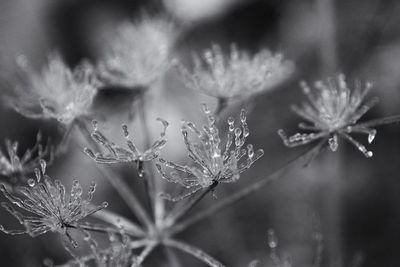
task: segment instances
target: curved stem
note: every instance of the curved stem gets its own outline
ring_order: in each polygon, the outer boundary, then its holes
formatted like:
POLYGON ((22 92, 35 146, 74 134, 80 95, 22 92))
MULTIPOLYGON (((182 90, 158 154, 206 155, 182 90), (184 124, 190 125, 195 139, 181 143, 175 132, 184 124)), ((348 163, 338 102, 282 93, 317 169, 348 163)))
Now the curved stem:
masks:
POLYGON ((133 263, 131 267, 134 267, 141 266, 141 265, 144 261, 147 258, 157 245, 159 243, 155 242, 150 242, 142 251, 139 256, 135 257, 133 261, 133 263))
POLYGON ((225 267, 225 265, 224 265, 206 253, 200 249, 196 247, 190 245, 181 241, 171 239, 163 240, 163 244, 169 247, 175 248, 193 256, 198 259, 207 264, 208 266, 213 267, 225 267))
POLYGON ((176 234, 184 230, 193 224, 198 222, 211 216, 222 209, 233 204, 254 192, 269 184, 284 175, 291 167, 295 166, 298 162, 308 158, 318 152, 326 141, 325 139, 318 144, 305 152, 301 154, 278 169, 269 175, 265 178, 252 184, 245 188, 237 192, 205 210, 198 213, 192 217, 172 227, 169 233, 172 235, 176 234))
MULTIPOLYGON (((153 225, 147 213, 144 209, 133 191, 129 189, 129 187, 122 179, 118 174, 114 174, 110 172, 107 168, 104 168, 98 164, 95 164, 96 169, 104 176, 119 194, 131 210, 136 216, 139 221, 144 225, 150 229, 154 226, 153 225)), ((98 148, 98 144, 91 138, 90 133, 86 125, 83 121, 78 123, 79 129, 81 134, 85 140, 98 148)))

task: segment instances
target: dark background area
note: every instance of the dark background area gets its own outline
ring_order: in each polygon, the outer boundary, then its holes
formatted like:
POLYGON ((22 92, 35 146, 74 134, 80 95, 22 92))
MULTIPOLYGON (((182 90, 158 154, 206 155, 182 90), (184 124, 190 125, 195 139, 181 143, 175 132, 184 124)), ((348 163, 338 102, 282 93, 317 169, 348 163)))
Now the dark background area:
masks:
MULTIPOLYGON (((217 195, 222 198, 256 180, 261 179, 306 149, 302 148, 291 149, 284 147, 276 132, 280 127, 294 134, 299 120, 290 110, 290 106, 303 98, 298 82, 303 79, 309 82, 342 73, 346 74, 349 85, 355 79, 374 82, 374 87, 370 95, 380 97, 380 103, 366 115, 365 120, 400 113, 400 2, 377 0, 360 1, 352 0, 275 1, 271 0, 249 1, 189 1, 179 0, 151 1, 147 0, 89 1, 3 0, 0 4, 0 66, 4 72, 9 71, 10 61, 16 54, 25 53, 37 67, 42 64, 50 51, 59 50, 71 67, 86 57, 96 63, 99 57, 98 48, 102 46, 100 35, 107 26, 137 16, 143 9, 150 14, 167 14, 183 29, 174 46, 174 56, 187 62, 191 52, 201 51, 216 42, 227 49, 233 41, 241 49, 254 53, 265 47, 282 53, 296 64, 296 70, 291 78, 273 91, 263 93, 246 102, 238 103, 223 114, 226 118, 231 114, 237 114, 239 106, 247 106, 249 110, 250 143, 265 150, 265 155, 246 172, 238 183, 219 187, 217 195), (331 3, 331 9, 321 8, 321 3, 331 3), (330 19, 324 12, 332 14, 330 19)), ((325 244, 323 266, 330 266, 333 261, 342 259, 343 266, 351 266, 351 261, 358 255, 363 255, 365 267, 394 267, 400 264, 399 242, 400 238, 400 164, 400 125, 392 125, 379 128, 377 137, 369 147, 375 156, 368 160, 350 144, 341 141, 338 152, 323 151, 306 169, 297 169, 226 210, 180 234, 181 238, 200 247, 229 266, 246 266, 252 259, 259 258, 264 262, 260 266, 274 266, 268 261, 267 230, 271 228, 276 230, 279 240, 279 250, 291 255, 295 267, 311 266, 315 246, 312 236, 316 226, 315 217, 319 218, 325 244)), ((213 99, 188 90, 180 81, 176 71, 172 69, 165 76, 149 107, 149 118, 161 116, 172 123, 168 132, 169 144, 164 152, 178 162, 186 158, 179 130, 180 119, 203 121, 200 102, 216 103, 213 99)), ((40 266, 43 259, 48 256, 60 264, 69 258, 56 236, 51 234, 33 239, 26 237, 12 237, 0 233, 0 266, 40 266)), ((87 182, 95 178, 99 185, 95 201, 109 201, 109 209, 120 213, 129 218, 129 211, 106 182, 99 178, 90 161, 80 151, 82 144, 71 145, 67 154, 55 162, 49 169, 50 174, 70 185, 75 177, 87 182)), ((0 109, 0 137, 19 141, 21 151, 33 145, 38 130, 58 141, 60 131, 54 122, 31 120, 24 118, 3 105, 0 109)), ((109 93, 101 92, 95 102, 98 110, 107 113, 105 122, 116 136, 120 136, 119 126, 126 118, 126 108, 135 97, 135 92, 109 93)), ((118 171, 140 192, 140 185, 132 176, 133 168, 122 165, 118 171)), ((162 251, 156 251, 143 266, 164 266, 162 251)), ((1 223, 10 228, 18 224, 4 210, 0 210, 1 223)), ((203 266, 200 262, 179 253, 185 266, 203 266)), ((216 201, 210 195, 198 209, 204 208, 216 201)), ((13 88, 7 82, 0 81, 1 89, 5 93, 13 88)), ((140 133, 140 122, 134 122, 131 129, 140 133)), ((151 130, 155 137, 159 132, 158 123, 151 130)), ((366 136, 359 136, 361 141, 366 144, 366 136)))

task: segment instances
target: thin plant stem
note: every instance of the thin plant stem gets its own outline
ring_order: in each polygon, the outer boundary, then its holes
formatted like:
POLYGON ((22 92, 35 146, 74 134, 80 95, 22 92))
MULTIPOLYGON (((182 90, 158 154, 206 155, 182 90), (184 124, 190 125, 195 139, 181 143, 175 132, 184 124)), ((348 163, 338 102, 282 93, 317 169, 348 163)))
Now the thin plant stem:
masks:
POLYGON ((140 226, 126 218, 120 215, 108 210, 103 209, 92 214, 92 216, 97 218, 103 221, 113 225, 116 225, 123 228, 126 231, 131 232, 133 236, 134 235, 138 237, 140 236, 144 236, 146 234, 140 226))
POLYGON ((228 99, 221 97, 218 98, 217 107, 214 113, 215 117, 219 117, 223 111, 228 105, 228 99))
POLYGON ((213 267, 225 267, 225 265, 224 265, 200 249, 198 248, 178 240, 171 239, 167 239, 163 241, 163 244, 169 247, 175 248, 184 252, 200 260, 208 265, 208 266, 213 267))
MULTIPOLYGON (((219 211, 233 204, 255 192, 274 181, 281 177, 300 161, 304 159, 308 160, 310 156, 312 156, 316 153, 321 150, 322 145, 327 141, 324 138, 320 143, 303 153, 276 170, 265 178, 250 185, 228 197, 205 210, 200 212, 195 215, 172 227, 169 232, 172 236, 184 230, 193 224, 198 222, 209 217, 219 211)), ((303 162, 303 167, 305 165, 303 162)))
MULTIPOLYGON (((165 211, 165 204, 163 199, 158 196, 157 192, 161 191, 160 184, 161 180, 157 180, 153 166, 150 164, 145 165, 147 173, 147 177, 146 181, 148 182, 147 190, 148 198, 154 197, 153 202, 154 207, 153 212, 154 212, 155 224, 159 226, 162 222, 164 217, 165 211)), ((147 125, 146 109, 145 102, 145 96, 146 98, 145 92, 143 92, 138 102, 139 106, 138 107, 138 111, 142 124, 143 134, 146 148, 151 148, 151 142, 149 138, 151 136, 150 131, 147 125)))
POLYGON ((194 197, 189 200, 181 207, 176 208, 176 212, 172 213, 165 221, 166 225, 170 226, 174 224, 182 217, 184 216, 192 209, 210 192, 219 184, 215 181, 209 186, 199 194, 194 196, 194 197))
POLYGON ((392 115, 394 116, 389 116, 372 120, 364 122, 359 123, 358 122, 357 127, 363 127, 367 128, 371 127, 380 126, 388 124, 400 123, 400 115, 392 115))
POLYGON ((157 245, 158 243, 153 241, 148 244, 147 245, 138 256, 135 257, 132 265, 130 266, 132 267, 136 267, 141 266, 141 265, 154 249, 157 245))
MULTIPOLYGON (((131 210, 136 216, 139 221, 148 228, 151 229, 154 227, 147 213, 144 209, 133 191, 129 189, 129 186, 123 181, 119 175, 111 173, 107 168, 102 168, 99 164, 95 164, 96 169, 106 178, 119 194, 126 203, 131 210)), ((78 127, 79 131, 85 140, 90 143, 98 147, 98 144, 91 138, 90 133, 86 126, 85 122, 79 122, 78 127)))
POLYGON ((176 255, 175 251, 174 251, 168 247, 163 246, 163 251, 165 255, 166 259, 169 264, 169 267, 183 267, 179 260, 178 256, 176 255))

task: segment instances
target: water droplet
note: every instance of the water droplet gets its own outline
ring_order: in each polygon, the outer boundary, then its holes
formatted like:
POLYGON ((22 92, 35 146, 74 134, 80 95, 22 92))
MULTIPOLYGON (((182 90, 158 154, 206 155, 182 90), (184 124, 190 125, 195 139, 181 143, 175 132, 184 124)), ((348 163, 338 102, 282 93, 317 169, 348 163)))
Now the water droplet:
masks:
POLYGON ((27 182, 30 187, 34 187, 36 183, 34 179, 30 178, 30 180, 29 178, 27 182))
POLYGON ((40 162, 41 170, 43 174, 46 172, 46 167, 47 165, 45 160, 41 159, 40 162))
POLYGON ((245 109, 242 109, 240 113, 240 119, 242 123, 245 123, 246 121, 246 113, 245 109))
POLYGON ((365 154, 367 158, 369 158, 373 156, 373 152, 371 151, 367 151, 365 154))
POLYGON ((122 128, 124 135, 125 138, 129 138, 129 134, 128 127, 125 123, 124 125, 123 123, 122 128))
POLYGON ((108 202, 103 202, 101 206, 103 208, 107 208, 108 206, 108 202))
POLYGON ((375 138, 377 131, 375 130, 371 130, 368 135, 368 142, 371 143, 372 143, 375 138))
POLYGON ((254 154, 253 146, 252 144, 248 144, 247 147, 248 152, 248 156, 250 159, 253 158, 254 154))
POLYGON ((278 243, 275 233, 276 232, 272 229, 269 229, 268 232, 268 245, 271 249, 275 249, 277 247, 278 243))
POLYGON ((203 110, 205 113, 206 115, 207 113, 207 115, 211 113, 211 111, 208 107, 207 104, 204 103, 202 104, 203 110))
POLYGON ((338 144, 337 135, 332 136, 334 137, 329 138, 328 143, 331 150, 331 151, 335 152, 337 149, 338 148, 338 144))
POLYGON ((94 131, 97 131, 98 129, 98 121, 96 120, 92 120, 92 126, 94 131))

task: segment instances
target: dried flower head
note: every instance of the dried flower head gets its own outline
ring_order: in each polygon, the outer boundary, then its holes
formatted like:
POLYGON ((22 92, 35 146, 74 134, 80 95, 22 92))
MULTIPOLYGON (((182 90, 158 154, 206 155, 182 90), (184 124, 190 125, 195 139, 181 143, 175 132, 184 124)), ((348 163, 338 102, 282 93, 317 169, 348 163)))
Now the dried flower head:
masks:
POLYGON ((22 187, 17 191, 24 195, 27 199, 22 199, 8 192, 4 185, 1 185, 1 190, 4 195, 12 204, 31 214, 24 215, 13 208, 9 203, 4 202, 0 204, 10 213, 24 226, 25 230, 7 230, 0 226, 0 230, 7 234, 15 235, 16 234, 29 234, 32 238, 50 231, 59 233, 68 238, 72 245, 76 247, 76 242, 72 239, 67 230, 69 228, 76 228, 81 220, 90 215, 108 206, 107 201, 98 206, 94 206, 90 203, 93 197, 95 190, 96 184, 92 182, 86 199, 82 199, 83 190, 78 181, 74 180, 68 200, 66 196, 65 188, 59 180, 53 180, 45 174, 46 163, 42 159, 41 164, 41 169, 35 169, 36 180, 32 178, 28 180, 28 187, 22 187))
POLYGON ((249 136, 249 131, 246 119, 245 109, 240 111, 240 126, 235 127, 235 121, 233 117, 228 118, 228 131, 226 143, 224 149, 222 146, 219 131, 215 124, 215 119, 208 108, 204 104, 204 110, 208 120, 208 125, 205 125, 201 131, 191 122, 184 122, 182 128, 182 133, 184 141, 190 157, 194 163, 192 166, 182 166, 165 160, 160 158, 158 162, 173 170, 169 174, 163 171, 161 165, 157 163, 157 168, 163 177, 170 182, 177 183, 185 187, 194 189, 189 195, 203 188, 209 187, 216 183, 231 183, 237 181, 241 173, 247 169, 264 154, 262 148, 254 152, 253 145, 248 144, 247 148, 243 148, 247 137, 249 136), (189 130, 195 134, 200 142, 199 143, 192 141, 189 137, 189 130), (187 177, 182 177, 178 172, 184 173, 187 177))
POLYGON ((135 88, 146 87, 161 77, 170 66, 171 62, 170 57, 170 51, 172 47, 174 39, 174 29, 172 23, 162 19, 152 19, 145 17, 139 22, 125 22, 118 26, 117 31, 117 35, 112 41, 110 45, 110 51, 99 65, 100 75, 108 84, 123 86, 130 88, 135 88))
POLYGON ((26 59, 18 59, 22 78, 19 84, 15 88, 15 97, 8 97, 8 102, 7 104, 23 115, 30 118, 53 118, 65 124, 68 124, 77 117, 86 114, 91 105, 99 84, 94 75, 94 69, 88 62, 84 62, 72 70, 63 61, 58 53, 49 54, 47 65, 39 72, 34 72, 28 65, 26 59))
POLYGON ((145 161, 150 161, 158 157, 160 151, 165 145, 167 141, 165 137, 166 130, 169 124, 168 122, 160 118, 156 119, 162 123, 163 129, 160 135, 160 138, 154 142, 152 146, 143 152, 138 149, 132 140, 131 141, 127 125, 122 125, 123 134, 127 141, 128 149, 117 145, 109 140, 98 130, 96 121, 93 121, 94 131, 91 135, 95 141, 106 149, 106 153, 94 153, 91 149, 87 148, 84 150, 86 154, 98 163, 107 164, 135 162, 138 164, 138 172, 139 176, 143 175, 142 163, 145 161))
POLYGON ((33 172, 36 167, 39 163, 41 159, 47 157, 49 162, 52 162, 53 158, 53 149, 48 143, 43 149, 42 142, 42 136, 40 132, 37 135, 35 145, 31 149, 27 149, 21 158, 18 154, 18 142, 13 142, 7 139, 6 139, 5 143, 6 147, 6 153, 3 153, 0 149, 0 174, 7 177, 12 178, 16 178, 24 176, 33 172))
POLYGON ((362 133, 368 135, 368 142, 371 143, 374 139, 377 131, 361 123, 357 124, 357 122, 367 111, 377 103, 377 98, 373 98, 365 103, 364 98, 371 88, 372 84, 368 82, 363 87, 359 81, 356 81, 354 90, 350 89, 345 81, 345 76, 341 73, 336 80, 328 79, 326 83, 321 81, 317 81, 314 86, 316 90, 312 91, 305 82, 300 83, 302 88, 310 103, 303 103, 302 107, 292 106, 293 111, 302 118, 311 123, 311 125, 304 123, 299 124, 299 128, 306 130, 312 131, 312 133, 298 133, 288 138, 283 130, 279 130, 278 133, 286 146, 293 147, 307 144, 318 139, 328 139, 329 148, 333 151, 336 151, 338 147, 338 136, 342 137, 354 145, 367 157, 372 157, 373 153, 367 150, 365 146, 354 139, 349 135, 352 133, 362 133))
POLYGON ((281 54, 273 54, 268 50, 264 49, 252 56, 243 51, 239 51, 234 44, 231 46, 230 57, 225 57, 219 45, 213 45, 210 50, 206 50, 201 57, 194 55, 194 67, 192 71, 187 70, 183 65, 179 68, 183 77, 183 80, 187 87, 204 93, 208 95, 220 98, 230 98, 245 97, 267 90, 271 89, 287 78, 293 71, 293 63, 283 59, 281 54))
MULTIPOLYGON (((130 248, 131 239, 125 232, 123 228, 120 228, 119 234, 112 232, 108 233, 110 245, 107 249, 100 250, 97 242, 93 239, 88 231, 84 231, 84 239, 89 245, 93 253, 95 262, 97 267, 128 267, 132 266, 135 255, 134 256, 131 246, 130 248)), ((84 263, 79 264, 86 266, 91 266, 89 265, 84 265, 84 263)))

